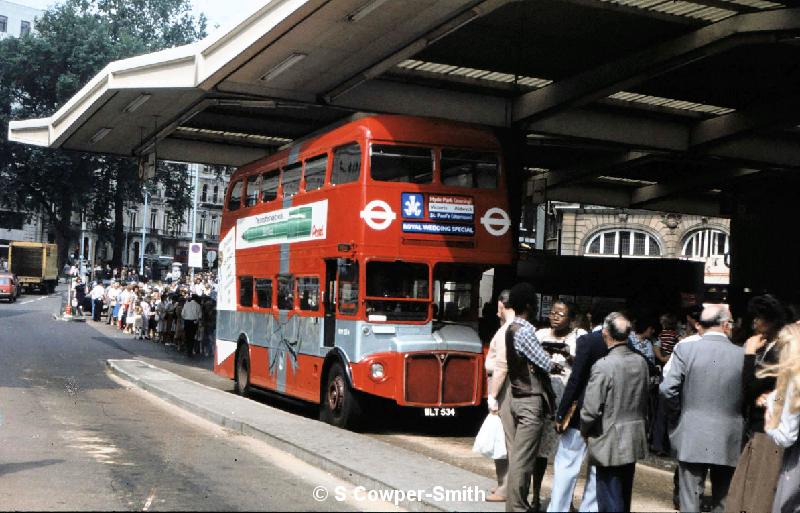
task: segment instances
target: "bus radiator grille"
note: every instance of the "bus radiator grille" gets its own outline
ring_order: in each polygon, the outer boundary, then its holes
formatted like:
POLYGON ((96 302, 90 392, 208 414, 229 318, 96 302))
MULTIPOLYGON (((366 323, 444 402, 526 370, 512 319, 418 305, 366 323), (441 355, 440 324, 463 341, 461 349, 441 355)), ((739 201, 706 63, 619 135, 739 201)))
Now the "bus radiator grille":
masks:
POLYGON ((455 354, 438 353, 410 355, 406 358, 405 389, 405 398, 408 403, 431 405, 466 404, 474 402, 475 394, 476 359, 472 356, 455 354))

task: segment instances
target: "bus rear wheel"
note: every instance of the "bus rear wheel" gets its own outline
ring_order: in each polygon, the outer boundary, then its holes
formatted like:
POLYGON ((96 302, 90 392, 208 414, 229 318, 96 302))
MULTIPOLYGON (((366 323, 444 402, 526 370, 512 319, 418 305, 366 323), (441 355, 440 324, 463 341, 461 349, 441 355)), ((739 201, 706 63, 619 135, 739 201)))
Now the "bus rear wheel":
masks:
POLYGON ((320 408, 320 420, 340 428, 353 430, 358 429, 363 425, 363 417, 362 400, 358 392, 353 390, 349 385, 342 364, 336 361, 329 369, 320 408))
POLYGON ((250 366, 248 346, 246 344, 242 344, 237 351, 235 365, 235 392, 239 395, 245 397, 249 395, 250 391, 250 366))

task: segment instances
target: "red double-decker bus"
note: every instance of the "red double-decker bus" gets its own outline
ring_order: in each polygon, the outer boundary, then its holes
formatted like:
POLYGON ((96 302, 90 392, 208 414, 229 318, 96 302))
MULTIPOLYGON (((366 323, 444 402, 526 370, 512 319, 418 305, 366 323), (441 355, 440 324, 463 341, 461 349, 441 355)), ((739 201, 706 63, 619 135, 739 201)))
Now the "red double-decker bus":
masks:
POLYGON ((479 405, 484 395, 483 347, 477 333, 479 282, 486 269, 511 263, 511 233, 500 147, 492 133, 478 127, 431 119, 397 116, 371 116, 344 124, 242 168, 233 175, 227 192, 221 232, 215 372, 235 380, 237 392, 245 394, 254 386, 320 404, 320 418, 340 427, 355 427, 363 417, 368 398, 378 396, 408 407, 419 407, 428 416, 451 416, 461 407, 479 405))

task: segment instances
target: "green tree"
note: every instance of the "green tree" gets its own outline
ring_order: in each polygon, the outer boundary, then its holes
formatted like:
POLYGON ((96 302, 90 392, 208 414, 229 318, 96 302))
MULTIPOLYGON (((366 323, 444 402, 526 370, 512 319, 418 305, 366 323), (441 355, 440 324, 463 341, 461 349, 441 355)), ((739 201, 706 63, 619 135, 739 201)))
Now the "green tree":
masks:
MULTIPOLYGON (((8 120, 50 116, 109 62, 191 42, 205 36, 206 22, 203 14, 196 18, 191 14, 189 0, 67 0, 46 11, 36 25, 36 32, 22 38, 8 38, 0 41, 0 130, 7 134, 8 120)), ((103 239, 113 241, 115 265, 119 265, 124 250, 123 213, 126 202, 142 201, 142 184, 138 181, 137 164, 135 159, 33 147, 9 142, 3 138, 0 142, 0 204, 23 211, 42 211, 54 229, 62 263, 76 236, 71 223, 73 213, 83 212, 89 224, 103 239)), ((174 224, 180 224, 190 201, 185 166, 159 162, 155 180, 165 186, 174 224)))

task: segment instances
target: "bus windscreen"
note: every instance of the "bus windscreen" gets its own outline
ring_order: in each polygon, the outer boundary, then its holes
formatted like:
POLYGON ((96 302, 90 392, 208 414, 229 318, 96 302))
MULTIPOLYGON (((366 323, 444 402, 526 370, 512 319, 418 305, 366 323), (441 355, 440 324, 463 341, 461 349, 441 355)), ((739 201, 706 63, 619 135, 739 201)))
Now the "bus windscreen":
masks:
POLYGON ((374 262, 367 262, 366 289, 366 306, 368 316, 374 320, 399 321, 422 321, 427 320, 430 295, 429 288, 429 268, 426 264, 402 262, 374 262))

